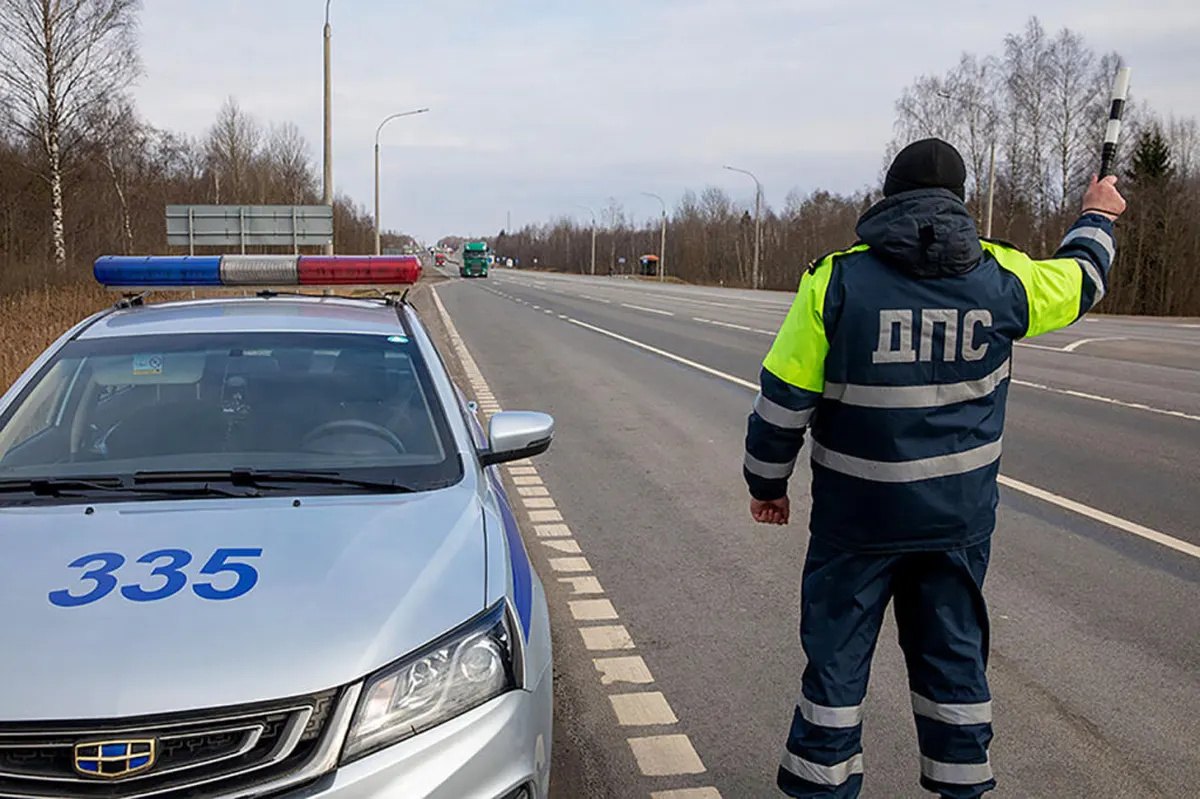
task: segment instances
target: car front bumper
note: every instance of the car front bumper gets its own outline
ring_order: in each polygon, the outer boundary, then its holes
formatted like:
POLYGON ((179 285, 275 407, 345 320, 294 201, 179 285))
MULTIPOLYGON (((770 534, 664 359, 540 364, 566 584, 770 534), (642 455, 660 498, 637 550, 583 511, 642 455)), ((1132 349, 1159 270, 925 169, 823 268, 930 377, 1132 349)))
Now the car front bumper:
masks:
POLYGON ((514 691, 439 726, 345 766, 300 789, 284 793, 279 799, 507 799, 511 796, 522 797, 520 789, 528 786, 530 799, 544 799, 548 795, 552 705, 549 679, 544 679, 536 692, 514 691))

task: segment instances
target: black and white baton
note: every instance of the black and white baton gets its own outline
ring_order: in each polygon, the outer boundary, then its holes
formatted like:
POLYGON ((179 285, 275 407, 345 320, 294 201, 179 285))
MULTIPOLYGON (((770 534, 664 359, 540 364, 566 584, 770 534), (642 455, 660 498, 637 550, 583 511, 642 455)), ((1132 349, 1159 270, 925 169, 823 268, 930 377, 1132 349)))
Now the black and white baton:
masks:
POLYGON ((1127 97, 1130 79, 1130 67, 1121 67, 1117 73, 1113 89, 1107 126, 1102 150, 1101 163, 1099 174, 1100 179, 1110 175, 1120 134, 1122 117, 1127 97))

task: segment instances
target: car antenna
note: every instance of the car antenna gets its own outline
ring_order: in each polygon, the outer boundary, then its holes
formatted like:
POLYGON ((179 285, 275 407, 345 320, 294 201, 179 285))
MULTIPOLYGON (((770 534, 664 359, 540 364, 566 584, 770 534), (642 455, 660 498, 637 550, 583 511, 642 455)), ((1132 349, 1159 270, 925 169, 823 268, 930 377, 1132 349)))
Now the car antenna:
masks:
POLYGON ((122 298, 114 305, 115 309, 120 310, 144 305, 144 301, 151 291, 144 291, 138 294, 130 293, 125 293, 122 298))

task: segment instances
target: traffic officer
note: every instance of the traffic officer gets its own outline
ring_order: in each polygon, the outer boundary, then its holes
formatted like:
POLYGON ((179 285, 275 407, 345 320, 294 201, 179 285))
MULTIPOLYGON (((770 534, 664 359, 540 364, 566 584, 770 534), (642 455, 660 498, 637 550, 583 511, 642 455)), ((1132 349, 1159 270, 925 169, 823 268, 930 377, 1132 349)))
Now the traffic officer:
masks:
POLYGON ((920 784, 931 792, 956 799, 979 796, 996 785, 988 753, 993 709, 987 681, 988 621, 982 590, 998 502, 997 480, 1014 341, 1063 328, 1077 320, 1103 297, 1114 252, 1113 223, 1126 206, 1111 177, 1090 181, 1082 212, 1052 259, 1039 261, 1000 241, 981 240, 963 199, 966 170, 960 154, 944 140, 924 139, 903 148, 887 171, 883 199, 864 213, 857 225, 858 245, 815 261, 804 273, 794 302, 762 366, 760 391, 749 419, 744 466, 755 521, 783 525, 790 519, 787 487, 806 433, 811 428, 812 494, 811 533, 802 580, 800 638, 808 661, 778 777, 779 788, 793 797, 856 797, 862 785, 861 725, 870 664, 888 602, 893 600, 920 746, 920 784))

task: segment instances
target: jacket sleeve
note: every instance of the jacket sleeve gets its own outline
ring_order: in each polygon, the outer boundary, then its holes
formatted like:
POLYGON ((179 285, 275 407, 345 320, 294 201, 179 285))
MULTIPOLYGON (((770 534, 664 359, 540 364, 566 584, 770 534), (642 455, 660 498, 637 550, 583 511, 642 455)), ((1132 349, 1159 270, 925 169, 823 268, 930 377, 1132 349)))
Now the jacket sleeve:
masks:
POLYGON ((1098 214, 1084 214, 1070 229, 1053 258, 1042 261, 1028 260, 1024 268, 1015 271, 1025 286, 1029 311, 1028 338, 1067 327, 1092 309, 1104 296, 1108 287, 1108 274, 1115 256, 1114 227, 1112 220, 1098 214))
POLYGON ((774 500, 786 496, 788 480, 793 472, 804 441, 805 432, 816 411, 824 389, 825 358, 829 348, 824 322, 824 301, 832 269, 826 264, 804 274, 796 298, 764 362, 760 375, 760 392, 755 399, 748 423, 743 471, 751 495, 758 500, 774 500))

